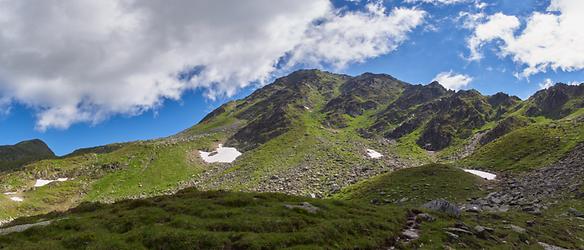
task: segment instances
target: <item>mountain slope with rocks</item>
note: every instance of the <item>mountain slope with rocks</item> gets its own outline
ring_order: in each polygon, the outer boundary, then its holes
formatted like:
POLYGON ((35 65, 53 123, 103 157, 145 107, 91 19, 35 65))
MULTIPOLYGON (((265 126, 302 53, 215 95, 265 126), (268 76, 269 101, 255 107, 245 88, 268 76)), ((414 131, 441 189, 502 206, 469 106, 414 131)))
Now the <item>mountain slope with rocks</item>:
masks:
MULTIPOLYGON (((511 205, 506 212, 491 204, 493 198, 507 202, 507 194, 517 198, 516 192, 528 192, 510 187, 543 181, 547 176, 569 186, 568 191, 562 186, 547 185, 535 191, 547 194, 558 194, 558 204, 545 204, 530 200, 543 216, 555 216, 565 206, 573 206, 580 212, 582 208, 575 195, 564 195, 569 191, 582 190, 582 184, 574 179, 582 160, 577 156, 584 139, 583 84, 574 86, 561 84, 539 92, 525 101, 503 93, 484 95, 475 90, 449 91, 436 82, 425 85, 412 85, 388 75, 367 73, 357 76, 351 76, 315 70, 300 70, 278 79, 243 99, 228 102, 216 109, 194 126, 167 138, 108 145, 78 150, 67 156, 28 163, 17 170, 0 174, 0 221, 70 209, 84 202, 99 202, 110 203, 130 199, 158 201, 149 197, 174 194, 186 188, 251 192, 279 192, 304 197, 354 201, 367 207, 387 206, 404 212, 403 221, 419 220, 421 211, 405 211, 419 208, 440 220, 403 227, 421 237, 407 240, 398 234, 386 238, 393 245, 405 246, 444 244, 454 247, 463 242, 468 247, 493 246, 493 239, 477 238, 471 226, 457 227, 447 216, 420 206, 433 200, 448 200, 449 206, 464 210, 467 205, 485 205, 485 213, 501 213, 504 218, 518 213, 519 218, 538 216, 511 205), (484 180, 462 170, 481 170, 498 176, 495 180, 484 180), (458 229, 444 232, 437 225, 458 229), (460 230, 473 231, 469 239, 460 230)), ((510 242, 512 248, 537 246, 537 234, 556 235, 545 227, 536 234, 526 234, 531 243, 526 245, 497 220, 485 219, 486 227, 502 226, 497 240, 510 242)), ((565 247, 581 246, 576 237, 570 239, 565 247)), ((462 212, 462 218, 466 220, 473 212, 462 212)), ((545 244, 563 245, 547 239, 545 244)))

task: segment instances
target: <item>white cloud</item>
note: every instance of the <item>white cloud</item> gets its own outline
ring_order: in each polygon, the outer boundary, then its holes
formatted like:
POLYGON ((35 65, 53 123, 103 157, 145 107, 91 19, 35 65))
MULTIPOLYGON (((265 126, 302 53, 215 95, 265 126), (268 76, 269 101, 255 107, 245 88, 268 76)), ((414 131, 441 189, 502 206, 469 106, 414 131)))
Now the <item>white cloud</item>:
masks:
POLYGON ((49 128, 66 128, 74 123, 83 122, 96 123, 116 114, 134 115, 158 107, 165 99, 178 100, 186 90, 205 87, 209 98, 231 94, 255 81, 263 83, 270 79, 276 71, 275 65, 281 57, 289 56, 289 64, 332 65, 340 67, 391 52, 407 38, 407 34, 423 22, 425 11, 399 8, 388 11, 378 4, 368 4, 366 10, 343 12, 334 9, 328 0, 288 0, 284 1, 258 0, 244 2, 221 0, 192 1, 181 0, 170 3, 154 0, 100 0, 48 0, 42 1, 24 0, 18 1, 0 0, 0 95, 38 110, 37 128, 41 130, 49 128), (179 73, 195 68, 191 76, 178 80, 179 73))
POLYGON ((462 3, 466 3, 472 1, 470 0, 406 0, 403 2, 410 3, 426 3, 438 5, 448 5, 462 3))
POLYGON ((452 71, 448 71, 450 72, 442 72, 437 75, 432 81, 437 81, 443 86, 448 89, 453 90, 459 90, 467 86, 473 79, 473 78, 467 75, 461 74, 457 74, 452 71))
POLYGON ((555 83, 550 79, 548 78, 543 81, 543 82, 539 84, 540 89, 546 89, 551 87, 555 85, 555 83))
POLYGON ((581 26, 584 22, 584 1, 568 0, 552 0, 545 13, 535 12, 527 19, 524 29, 520 30, 521 25, 518 18, 514 16, 509 16, 499 13, 490 16, 486 22, 476 26, 474 34, 468 41, 471 54, 470 59, 477 60, 481 58, 481 47, 492 41, 501 41, 497 45, 501 56, 510 56, 513 61, 526 66, 518 76, 525 77, 550 70, 574 71, 584 69, 584 30, 581 26))
POLYGON ((10 113, 11 110, 10 103, 11 102, 9 98, 0 97, 0 116, 6 115, 10 113))
MULTIPOLYGON (((540 89, 546 89, 551 87, 555 85, 555 82, 548 78, 545 78, 543 82, 539 84, 540 89)), ((568 85, 579 85, 583 82, 574 81, 573 81, 565 83, 568 85)))
MULTIPOLYGON (((488 17, 488 21, 477 25, 475 24, 469 24, 469 26, 476 25, 474 32, 473 37, 469 38, 467 42, 471 52, 469 60, 479 60, 482 58, 482 54, 480 51, 485 42, 500 38, 501 39, 506 39, 510 40, 514 37, 513 33, 520 25, 519 19, 513 16, 508 16, 501 13, 497 13, 488 17)), ((506 48, 502 48, 503 51, 506 48)))
POLYGON ((488 4, 480 1, 475 1, 474 5, 475 7, 475 8, 479 9, 483 9, 491 5, 488 4))
POLYGON ((460 11, 456 21, 460 21, 462 24, 462 28, 469 29, 474 29, 485 20, 486 16, 485 14, 481 12, 477 13, 472 13, 464 11, 460 11))
POLYGON ((380 4, 367 4, 367 12, 352 12, 345 15, 331 14, 325 18, 326 22, 317 26, 310 27, 307 32, 307 38, 294 50, 294 54, 290 61, 292 63, 303 63, 318 67, 321 62, 329 63, 338 68, 344 68, 348 62, 362 62, 366 59, 389 53, 397 48, 400 43, 407 39, 407 34, 414 28, 423 22, 424 13, 417 9, 396 8, 391 11, 389 15, 385 15, 386 9, 380 4))

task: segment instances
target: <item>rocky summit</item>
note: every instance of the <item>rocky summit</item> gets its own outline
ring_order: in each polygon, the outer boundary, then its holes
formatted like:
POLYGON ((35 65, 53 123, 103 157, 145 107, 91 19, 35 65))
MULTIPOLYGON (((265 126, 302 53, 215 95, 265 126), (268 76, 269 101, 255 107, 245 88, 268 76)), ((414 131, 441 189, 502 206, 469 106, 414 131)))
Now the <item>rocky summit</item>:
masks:
POLYGON ((540 91, 525 100, 503 93, 486 95, 474 90, 451 91, 436 82, 419 85, 407 83, 389 75, 369 73, 353 76, 316 70, 299 70, 276 80, 242 99, 228 102, 211 112, 197 124, 173 136, 150 140, 121 143, 78 150, 57 158, 43 142, 36 140, 0 148, 0 249, 31 249, 39 248, 72 249, 95 248, 120 249, 254 249, 307 248, 368 249, 584 249, 584 182, 584 85, 559 84, 540 91))

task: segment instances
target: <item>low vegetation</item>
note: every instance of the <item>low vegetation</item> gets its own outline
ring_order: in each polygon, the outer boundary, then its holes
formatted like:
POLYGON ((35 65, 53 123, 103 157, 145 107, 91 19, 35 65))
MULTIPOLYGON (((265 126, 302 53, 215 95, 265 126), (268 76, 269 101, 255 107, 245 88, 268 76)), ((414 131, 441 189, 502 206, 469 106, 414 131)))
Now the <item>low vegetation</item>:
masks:
POLYGON ((395 204, 409 206, 419 206, 429 201, 436 199, 443 199, 460 203, 471 197, 478 197, 486 195, 482 188, 486 181, 477 176, 467 173, 460 169, 446 165, 429 164, 429 165, 399 170, 391 173, 385 174, 369 179, 348 187, 335 196, 335 198, 351 200, 362 200, 376 203, 395 204))
POLYGON ((417 246, 448 246, 458 249, 543 249, 541 242, 549 245, 561 247, 568 249, 584 249, 584 230, 582 230, 582 219, 569 214, 569 209, 576 209, 584 212, 584 202, 580 200, 564 200, 552 206, 540 215, 535 215, 515 210, 504 212, 463 213, 460 218, 453 218, 436 212, 428 211, 433 217, 437 218, 434 222, 422 223, 420 228, 422 236, 413 244, 417 246), (462 227, 474 232, 477 225, 488 229, 481 234, 469 233, 458 233, 458 238, 451 237, 445 232, 445 228, 462 227))
POLYGON ((45 227, 37 227, 24 232, 0 237, 0 249, 37 249, 41 248, 62 249, 218 249, 232 248, 239 249, 304 249, 328 247, 333 248, 351 248, 370 249, 388 244, 400 231, 406 215, 399 209, 386 207, 382 208, 355 202, 313 199, 266 193, 199 192, 193 189, 186 189, 175 195, 156 197, 143 200, 130 200, 108 205, 93 203, 86 203, 68 212, 61 214, 54 213, 48 216, 27 218, 16 220, 13 224, 33 223, 39 220, 53 219, 53 223, 45 227), (301 206, 306 206, 312 209, 305 209, 301 206))
POLYGON ((518 172, 546 166, 558 160, 577 145, 579 143, 584 142, 584 123, 573 120, 562 120, 558 121, 552 121, 533 124, 526 127, 517 129, 502 137, 478 149, 474 154, 458 163, 460 166, 469 166, 478 167, 495 171, 507 171, 518 172))

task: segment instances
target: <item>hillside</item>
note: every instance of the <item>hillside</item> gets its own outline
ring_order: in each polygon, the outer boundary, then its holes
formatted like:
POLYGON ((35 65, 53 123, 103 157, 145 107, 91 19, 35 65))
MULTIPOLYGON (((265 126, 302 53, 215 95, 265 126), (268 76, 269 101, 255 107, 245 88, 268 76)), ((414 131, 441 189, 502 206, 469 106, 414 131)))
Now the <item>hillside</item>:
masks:
MULTIPOLYGON (((370 249, 389 244, 391 239, 399 234, 405 215, 400 209, 390 208, 379 209, 371 205, 350 202, 319 200, 276 194, 214 192, 200 192, 189 188, 171 196, 157 197, 143 200, 125 201, 110 205, 86 203, 64 214, 52 214, 48 227, 41 227, 27 234, 19 233, 4 237, 0 228, 0 249, 35 249, 39 248, 62 249, 210 249, 281 249, 285 248, 298 249, 317 248, 325 246, 336 248, 355 248, 370 249), (32 239, 44 239, 38 241, 32 239)), ((46 220, 47 218, 28 218, 29 223, 38 219, 46 220)))
POLYGON ((401 249, 431 248, 484 249, 559 249, 564 248, 578 249, 583 247, 581 221, 584 204, 581 199, 568 196, 557 196, 547 209, 537 214, 524 210, 511 209, 504 211, 485 210, 479 207, 464 204, 482 197, 499 182, 487 181, 450 166, 440 165, 426 165, 385 174, 349 187, 331 199, 315 199, 268 193, 237 193, 221 191, 202 192, 191 188, 180 191, 176 194, 145 199, 121 201, 113 204, 85 203, 67 212, 18 219, 0 229, 0 249, 15 249, 47 248, 56 249, 102 248, 115 249, 182 249, 186 248, 209 249, 304 249, 323 248, 346 249, 376 249, 394 247, 401 249), (447 203, 448 208, 431 209, 426 207, 427 202, 436 199, 447 199, 456 203, 447 203), (450 204, 462 204, 459 208, 450 204))
POLYGON ((55 156, 51 149, 41 140, 30 140, 18 143, 14 145, 10 145, 0 146, 0 172, 16 169, 25 165, 32 162, 44 159, 54 158, 55 156))
POLYGON ((561 84, 539 92, 525 101, 503 93, 487 96, 474 90, 448 91, 437 82, 424 85, 412 85, 388 75, 367 73, 355 77, 315 70, 302 70, 280 78, 243 99, 229 102, 210 113, 196 125, 174 136, 152 140, 109 145, 80 150, 58 159, 47 159, 31 163, 16 171, 0 174, 0 221, 23 216, 32 216, 55 211, 64 211, 85 202, 112 202, 173 194, 184 188, 195 187, 201 191, 220 190, 251 192, 279 192, 304 197, 341 199, 368 198, 359 202, 366 206, 374 199, 388 199, 393 203, 406 197, 377 197, 376 192, 401 193, 433 192, 409 195, 403 205, 415 207, 431 199, 446 198, 458 203, 486 194, 485 189, 498 188, 464 172, 456 168, 479 169, 506 177, 539 171, 560 161, 584 141, 584 84, 574 86, 561 84), (449 165, 444 169, 435 167, 423 172, 414 167, 437 162, 449 165), (423 175, 427 185, 437 185, 437 190, 415 184, 423 175), (389 183, 400 183, 401 188, 409 186, 415 192, 395 187, 383 187, 389 183), (376 188, 364 188, 365 183, 373 183, 376 188), (443 182, 453 178, 461 181, 457 183, 443 182))

